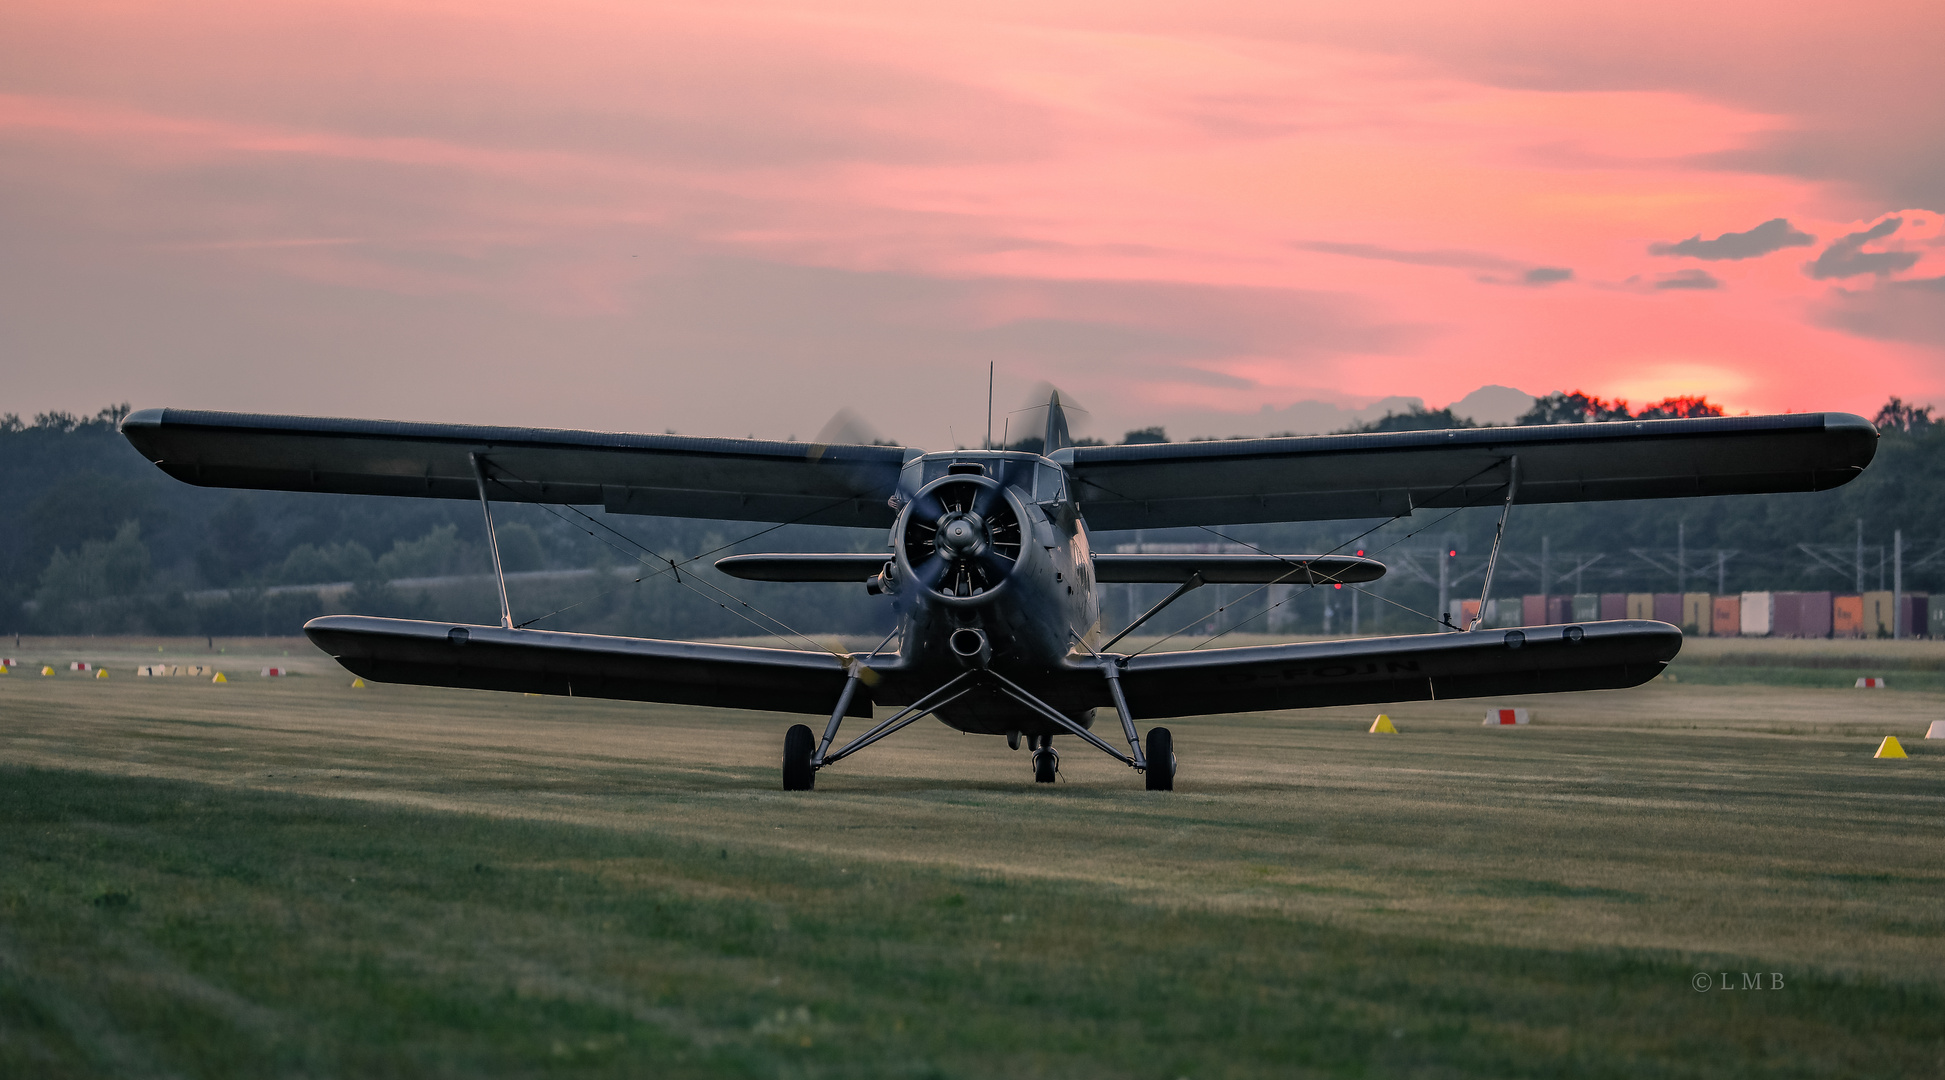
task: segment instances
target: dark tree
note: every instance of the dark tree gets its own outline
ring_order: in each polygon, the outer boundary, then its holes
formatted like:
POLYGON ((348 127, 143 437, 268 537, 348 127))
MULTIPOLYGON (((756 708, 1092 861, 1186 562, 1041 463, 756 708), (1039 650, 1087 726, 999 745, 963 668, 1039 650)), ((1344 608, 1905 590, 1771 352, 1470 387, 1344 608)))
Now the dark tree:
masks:
POLYGON ((1879 411, 1874 419, 1875 425, 1882 431, 1896 431, 1907 434, 1921 434, 1933 425, 1932 406, 1919 407, 1905 404, 1899 397, 1893 396, 1879 411))
POLYGON ((1709 402, 1703 396, 1679 396, 1666 398, 1661 401, 1645 406, 1634 415, 1636 419, 1719 417, 1723 415, 1722 408, 1709 402))
POLYGON ((1471 428, 1479 426, 1469 418, 1455 416, 1449 407, 1437 410, 1426 410, 1421 407, 1416 407, 1405 413, 1388 413, 1380 419, 1359 424, 1349 429, 1350 432, 1387 432, 1471 428))
POLYGON ((1625 420, 1633 418, 1626 401, 1618 399, 1610 401, 1577 390, 1570 393, 1558 391, 1536 400, 1534 407, 1514 422, 1521 425, 1543 425, 1625 420))

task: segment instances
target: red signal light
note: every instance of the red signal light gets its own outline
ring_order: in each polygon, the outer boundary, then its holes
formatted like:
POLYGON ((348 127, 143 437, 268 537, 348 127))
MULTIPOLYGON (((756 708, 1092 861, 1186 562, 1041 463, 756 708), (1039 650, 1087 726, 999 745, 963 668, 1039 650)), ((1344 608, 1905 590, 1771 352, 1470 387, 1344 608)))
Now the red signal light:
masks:
POLYGON ((1362 549, 1360 549, 1355 552, 1358 557, 1362 557, 1365 555, 1365 551, 1362 549))
POLYGON ((1342 583, 1337 583, 1332 586, 1336 589, 1342 590, 1343 586, 1342 583))
POLYGON ((1454 550, 1449 550, 1448 555, 1451 557, 1456 557, 1456 549, 1452 549, 1454 550))

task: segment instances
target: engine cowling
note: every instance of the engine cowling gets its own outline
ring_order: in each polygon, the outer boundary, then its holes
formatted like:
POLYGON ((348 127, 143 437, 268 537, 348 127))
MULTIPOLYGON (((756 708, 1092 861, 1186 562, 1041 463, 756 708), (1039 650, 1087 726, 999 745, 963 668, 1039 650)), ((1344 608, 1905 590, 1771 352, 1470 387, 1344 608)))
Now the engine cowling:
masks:
POLYGON ((895 528, 895 558, 899 578, 937 600, 954 606, 974 606, 990 601, 1007 586, 1022 553, 1026 507, 1015 493, 991 477, 954 473, 923 487, 903 509, 895 528))

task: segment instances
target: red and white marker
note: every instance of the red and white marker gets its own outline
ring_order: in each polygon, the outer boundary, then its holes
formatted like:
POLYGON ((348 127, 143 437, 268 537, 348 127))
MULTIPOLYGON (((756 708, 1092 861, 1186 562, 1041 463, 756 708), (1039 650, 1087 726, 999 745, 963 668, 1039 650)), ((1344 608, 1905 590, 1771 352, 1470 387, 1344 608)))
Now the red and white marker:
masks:
POLYGON ((1529 717, 1528 710, 1524 708, 1499 708, 1487 711, 1484 722, 1484 726, 1498 726, 1525 725, 1529 723, 1529 717))
POLYGON ((261 670, 261 677, 280 677, 288 674, 287 669, 276 667, 266 667, 261 670))
POLYGON ((1879 677, 1860 677, 1856 680, 1855 688, 1886 688, 1886 679, 1879 677))
POLYGON ((70 663, 69 670, 74 671, 88 671, 93 670, 92 665, 84 661, 75 661, 70 663))

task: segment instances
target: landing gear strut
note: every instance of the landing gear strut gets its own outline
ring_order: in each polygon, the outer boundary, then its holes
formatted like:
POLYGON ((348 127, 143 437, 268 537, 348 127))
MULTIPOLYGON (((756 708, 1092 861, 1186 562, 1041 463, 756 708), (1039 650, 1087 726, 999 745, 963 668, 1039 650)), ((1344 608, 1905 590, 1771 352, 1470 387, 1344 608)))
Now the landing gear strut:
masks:
MULTIPOLYGON (((955 702, 982 685, 994 689, 1068 733, 1145 774, 1147 790, 1173 791, 1177 765, 1171 733, 1165 728, 1150 728, 1145 753, 1119 682, 1119 658, 1105 662, 1103 669, 1129 749, 1123 752, 1000 673, 984 668, 968 669, 904 707, 840 749, 832 748, 843 718, 862 679, 862 670, 852 671, 820 741, 807 725, 793 725, 786 734, 782 765, 783 789, 793 791, 813 790, 816 771, 866 747, 955 702)), ((1035 782, 1056 783, 1059 775, 1059 757, 1050 734, 1028 736, 1035 782)), ((1009 746, 1017 749, 1021 733, 1016 729, 1007 732, 1009 746)))

